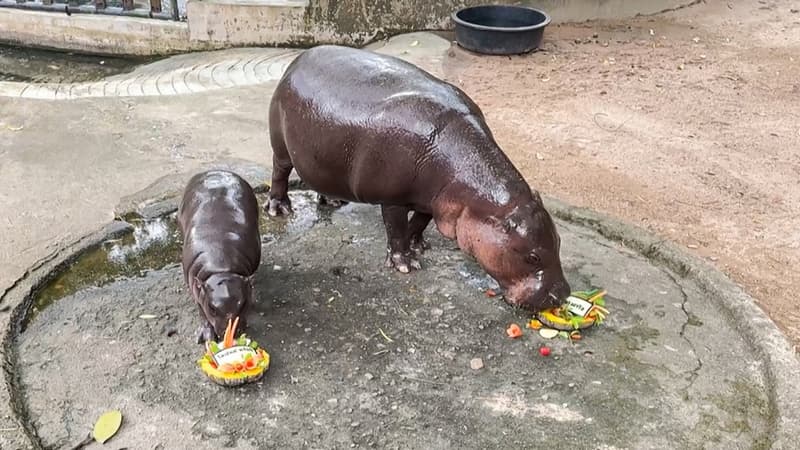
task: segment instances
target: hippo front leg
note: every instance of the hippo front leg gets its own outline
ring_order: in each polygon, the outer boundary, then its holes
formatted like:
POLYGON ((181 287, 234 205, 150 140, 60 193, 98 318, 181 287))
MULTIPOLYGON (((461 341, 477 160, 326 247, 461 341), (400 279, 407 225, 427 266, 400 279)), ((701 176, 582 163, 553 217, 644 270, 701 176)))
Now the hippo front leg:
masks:
POLYGON ((408 230, 410 249, 417 254, 421 254, 426 250, 431 248, 430 244, 424 239, 423 233, 432 219, 432 215, 418 212, 415 211, 409 221, 408 230))
POLYGON ((421 269, 421 265, 411 252, 408 231, 408 216, 409 208, 398 206, 389 206, 383 205, 381 208, 383 219, 386 229, 388 241, 388 253, 385 265, 388 267, 393 267, 403 273, 408 273, 413 269, 421 269))
POLYGON ((212 340, 216 339, 216 335, 212 325, 206 321, 206 322, 199 327, 197 331, 197 335, 196 339, 198 344, 203 344, 208 341, 212 341, 212 340))

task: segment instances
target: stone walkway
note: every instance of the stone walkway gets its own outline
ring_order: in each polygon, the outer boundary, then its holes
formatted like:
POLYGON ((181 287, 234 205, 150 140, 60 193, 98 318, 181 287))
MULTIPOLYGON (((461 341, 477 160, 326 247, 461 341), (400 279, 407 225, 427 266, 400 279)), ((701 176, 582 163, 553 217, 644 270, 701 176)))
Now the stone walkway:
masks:
POLYGON ((286 67, 299 52, 295 50, 277 49, 236 49, 227 51, 194 53, 177 56, 139 67, 133 72, 110 77, 102 81, 94 82, 56 84, 48 83, 0 82, 0 96, 50 100, 66 100, 82 98, 111 97, 161 96, 187 94, 234 87, 261 84, 278 80, 286 67))

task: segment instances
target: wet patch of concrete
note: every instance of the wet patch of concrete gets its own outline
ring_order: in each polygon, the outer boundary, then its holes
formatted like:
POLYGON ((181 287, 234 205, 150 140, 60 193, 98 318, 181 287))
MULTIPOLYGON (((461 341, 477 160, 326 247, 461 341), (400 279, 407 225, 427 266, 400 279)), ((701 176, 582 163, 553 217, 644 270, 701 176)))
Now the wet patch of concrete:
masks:
POLYGON ((290 448, 496 448, 500 446, 586 448, 751 448, 768 445, 775 413, 768 399, 764 363, 697 287, 586 229, 560 221, 566 272, 575 289, 602 286, 609 290, 610 317, 602 327, 587 332, 582 342, 546 341, 528 330, 521 339, 510 341, 503 332, 510 322, 523 323, 527 315, 483 294, 493 283, 478 266, 430 228, 428 234, 434 247, 423 259, 425 270, 407 276, 382 268, 386 239, 377 207, 352 204, 336 211, 316 206, 308 194, 294 193, 298 215, 290 221, 265 219, 263 261, 257 280, 258 303, 252 315, 250 333, 270 351, 274 363, 261 383, 238 389, 220 388, 204 378, 194 363, 203 350, 192 342, 199 315, 186 295, 178 265, 146 271, 94 287, 75 290, 39 313, 19 337, 17 369, 30 419, 46 447, 54 448, 80 441, 102 410, 121 408, 126 424, 113 442, 117 448, 290 448), (550 358, 541 357, 536 350, 545 343, 554 349, 550 358), (469 360, 482 357, 484 368, 472 371, 469 360))

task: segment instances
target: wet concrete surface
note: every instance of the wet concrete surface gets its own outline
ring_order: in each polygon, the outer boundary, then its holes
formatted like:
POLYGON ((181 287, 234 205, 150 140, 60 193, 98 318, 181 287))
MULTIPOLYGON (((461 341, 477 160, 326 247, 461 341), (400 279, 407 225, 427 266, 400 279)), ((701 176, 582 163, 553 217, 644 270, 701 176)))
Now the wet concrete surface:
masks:
MULTIPOLYGON (((424 270, 407 276, 384 268, 385 236, 377 207, 351 204, 337 211, 314 204, 312 194, 292 192, 298 214, 290 221, 265 219, 263 259, 257 278, 257 299, 248 330, 271 354, 273 363, 262 382, 237 389, 221 388, 205 378, 194 364, 203 351, 193 340, 199 317, 183 287, 177 254, 162 253, 150 260, 159 269, 130 271, 127 276, 74 289, 38 313, 18 339, 20 387, 31 422, 47 448, 58 448, 81 441, 101 412, 118 407, 124 415, 124 426, 111 444, 115 448, 503 448, 767 448, 777 413, 769 399, 765 363, 737 332, 736 327, 693 284, 584 228, 559 221, 566 273, 575 290, 599 286, 608 289, 609 318, 603 326, 586 332, 583 341, 545 340, 526 328, 523 338, 511 341, 504 333, 509 322, 523 323, 528 316, 483 293, 495 283, 432 227, 426 232, 434 247, 423 256, 424 270), (554 349, 550 357, 539 356, 538 349, 543 343, 554 349), (484 360, 480 371, 469 368, 473 357, 484 360)), ((128 239, 104 247, 108 265, 121 253, 148 261, 147 253, 170 247, 140 245, 147 239, 128 239)), ((98 277, 75 274, 75 279, 94 280, 98 277)))

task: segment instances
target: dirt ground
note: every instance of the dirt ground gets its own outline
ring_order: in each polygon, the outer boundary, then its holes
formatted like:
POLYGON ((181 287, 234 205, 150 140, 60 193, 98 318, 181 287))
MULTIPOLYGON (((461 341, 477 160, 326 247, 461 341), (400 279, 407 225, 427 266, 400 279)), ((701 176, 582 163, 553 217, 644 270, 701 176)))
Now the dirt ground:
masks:
POLYGON ((790 1, 712 1, 657 16, 621 21, 547 27, 543 51, 523 57, 479 57, 458 49, 451 50, 444 68, 446 78, 462 87, 483 108, 499 142, 534 187, 568 202, 614 215, 686 246, 689 251, 706 258, 746 288, 795 343, 800 342, 800 314, 792 291, 800 282, 800 215, 800 147, 800 4, 790 1))

